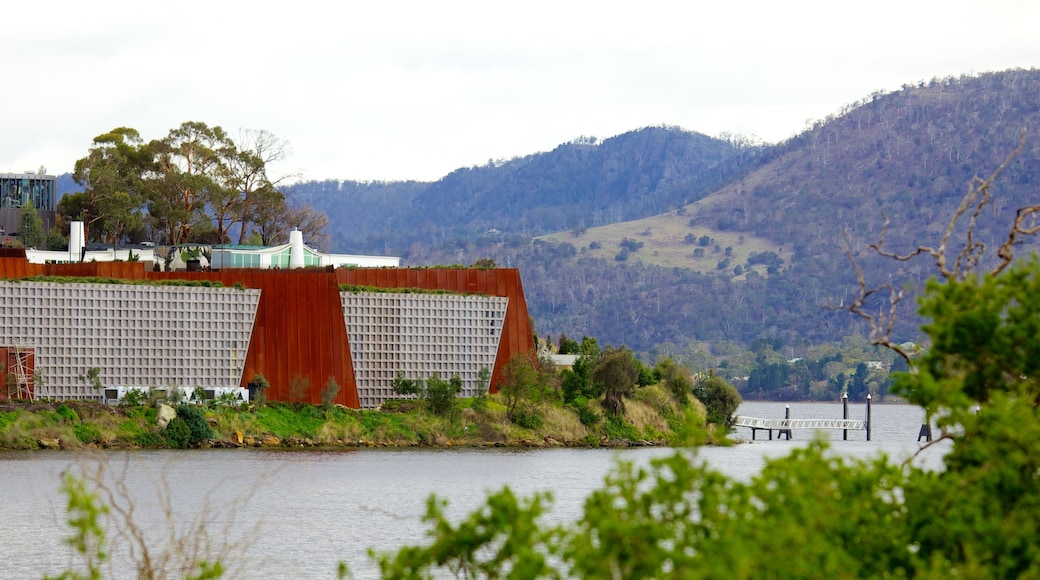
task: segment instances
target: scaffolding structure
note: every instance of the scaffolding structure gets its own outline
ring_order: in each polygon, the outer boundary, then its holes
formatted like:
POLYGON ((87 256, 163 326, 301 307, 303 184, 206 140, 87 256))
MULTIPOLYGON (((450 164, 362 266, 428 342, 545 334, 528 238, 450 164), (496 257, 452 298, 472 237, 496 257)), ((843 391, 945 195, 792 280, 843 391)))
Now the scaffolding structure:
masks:
POLYGON ((0 346, 0 373, 3 377, 6 399, 35 400, 35 393, 34 377, 35 371, 35 350, 31 348, 16 345, 14 346, 0 346))

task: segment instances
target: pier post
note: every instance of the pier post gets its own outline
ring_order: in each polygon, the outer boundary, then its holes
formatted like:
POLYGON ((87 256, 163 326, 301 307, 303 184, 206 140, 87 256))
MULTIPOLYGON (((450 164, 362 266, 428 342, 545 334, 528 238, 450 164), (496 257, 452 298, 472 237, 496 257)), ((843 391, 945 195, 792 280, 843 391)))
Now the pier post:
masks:
MULTIPOLYGON (((786 429, 780 429, 778 432, 778 439, 786 434, 786 440, 791 440, 792 435, 792 431, 790 427, 790 423, 788 421, 786 429)), ((789 404, 785 406, 785 420, 789 421, 791 417, 790 414, 790 406, 789 404)))
POLYGON ((866 440, 869 441, 871 440, 871 406, 872 398, 870 394, 867 395, 866 418, 866 440))
MULTIPOLYGON (((848 396, 847 392, 842 394, 843 412, 843 419, 847 421, 849 417, 848 400, 848 396)), ((848 434, 848 430, 843 428, 843 440, 847 440, 848 434)))

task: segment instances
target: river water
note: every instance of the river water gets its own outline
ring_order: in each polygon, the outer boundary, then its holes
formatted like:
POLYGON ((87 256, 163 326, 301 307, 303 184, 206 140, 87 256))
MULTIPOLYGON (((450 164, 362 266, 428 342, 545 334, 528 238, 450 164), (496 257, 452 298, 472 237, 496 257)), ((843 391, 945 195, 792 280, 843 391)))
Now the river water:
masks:
MULTIPOLYGON (((673 451, 661 448, 615 450, 597 449, 378 449, 319 451, 221 450, 111 452, 105 460, 108 472, 124 482, 134 496, 138 520, 158 547, 168 526, 157 490, 167 490, 174 519, 181 528, 201 517, 213 537, 249 542, 248 551, 234 546, 230 560, 243 564, 242 578, 333 578, 338 561, 346 561, 358 579, 376 576, 376 568, 367 555, 368 548, 384 551, 423 541, 425 529, 420 519, 428 496, 433 493, 450 501, 448 513, 457 518, 481 505, 487 493, 507 485, 523 496, 536 491, 552 491, 553 499, 549 522, 571 521, 579 517, 584 496, 601 485, 604 476, 619 458, 639 464, 673 451)), ((58 489, 63 471, 96 467, 97 455, 42 451, 0 453, 0 578, 40 578, 68 567, 73 560, 62 540, 67 535, 65 499, 58 489)), ((919 408, 902 405, 873 405, 872 441, 866 441, 864 431, 850 431, 845 441, 841 431, 822 432, 832 441, 832 451, 845 457, 868 458, 883 453, 902 462, 920 448, 916 440, 923 416, 919 408)), ((794 440, 766 440, 760 431, 757 442, 696 450, 697 457, 733 478, 750 479, 768 458, 781 456, 813 439, 812 432, 794 431, 794 440)), ((790 404, 792 418, 842 418, 841 404, 790 404)), ((753 417, 783 418, 785 404, 748 402, 737 413, 753 417)), ((941 465, 942 447, 920 453, 914 462, 934 469, 941 465)), ((126 551, 121 543, 113 547, 116 578, 133 576, 117 556, 126 551)), ((864 405, 850 407, 850 419, 864 418, 864 405)), ((750 429, 739 429, 731 438, 750 440, 750 429)))

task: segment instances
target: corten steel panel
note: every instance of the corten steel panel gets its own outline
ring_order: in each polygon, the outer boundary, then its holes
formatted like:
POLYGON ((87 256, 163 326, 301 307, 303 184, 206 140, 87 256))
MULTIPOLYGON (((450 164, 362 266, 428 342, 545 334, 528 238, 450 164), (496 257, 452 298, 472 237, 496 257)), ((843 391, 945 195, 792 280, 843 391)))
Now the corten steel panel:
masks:
POLYGON ((323 270, 261 270, 230 269, 219 272, 191 273, 148 273, 148 279, 219 280, 228 287, 237 283, 262 290, 249 348, 244 365, 243 382, 247 382, 258 373, 263 374, 271 386, 265 395, 271 400, 290 401, 290 385, 295 377, 307 382, 308 388, 301 399, 320 403, 320 394, 331 376, 341 388, 333 402, 356 408, 360 407, 335 273, 323 270))
POLYGON ((11 279, 19 279, 27 277, 43 275, 43 265, 39 264, 31 264, 23 257, 0 257, 0 278, 11 279))
MULTIPOLYGON (((535 348, 531 324, 519 272, 515 269, 491 269, 487 270, 477 270, 476 283, 477 293, 509 298, 500 342, 492 377, 491 391, 497 392, 502 379, 504 366, 514 354, 523 353, 533 356, 535 348)), ((425 269, 348 269, 339 271, 339 281, 345 284, 389 288, 408 288, 437 289, 462 292, 471 292, 468 280, 471 269, 452 270, 457 273, 449 280, 448 269, 425 269)))

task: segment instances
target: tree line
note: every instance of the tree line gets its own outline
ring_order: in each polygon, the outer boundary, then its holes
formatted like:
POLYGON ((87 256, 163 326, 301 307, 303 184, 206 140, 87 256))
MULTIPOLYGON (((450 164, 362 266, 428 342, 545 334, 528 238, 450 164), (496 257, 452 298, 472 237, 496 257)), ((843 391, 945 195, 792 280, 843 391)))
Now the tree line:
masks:
POLYGON ((169 131, 163 138, 146 141, 135 128, 119 127, 95 137, 85 156, 76 162, 72 178, 84 190, 64 195, 56 209, 61 234, 68 235, 68 222, 82 220, 87 241, 113 244, 149 241, 165 245, 193 243, 273 245, 286 242, 291 228, 300 228, 306 243, 328 251, 327 215, 306 204, 294 205, 282 191, 282 185, 291 175, 271 176, 269 166, 288 157, 289 144, 264 130, 243 130, 235 137, 220 127, 190 120, 169 131))

